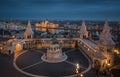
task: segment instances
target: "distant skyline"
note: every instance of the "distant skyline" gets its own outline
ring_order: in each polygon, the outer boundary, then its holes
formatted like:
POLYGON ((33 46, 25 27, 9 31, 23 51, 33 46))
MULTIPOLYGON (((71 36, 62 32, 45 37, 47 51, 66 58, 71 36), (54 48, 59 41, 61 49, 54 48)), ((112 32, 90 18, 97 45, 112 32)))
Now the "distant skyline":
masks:
POLYGON ((12 20, 16 19, 25 20, 23 19, 32 20, 42 20, 46 19, 53 20, 106 20, 104 19, 113 20, 120 20, 120 0, 0 0, 0 19, 8 19, 12 20))

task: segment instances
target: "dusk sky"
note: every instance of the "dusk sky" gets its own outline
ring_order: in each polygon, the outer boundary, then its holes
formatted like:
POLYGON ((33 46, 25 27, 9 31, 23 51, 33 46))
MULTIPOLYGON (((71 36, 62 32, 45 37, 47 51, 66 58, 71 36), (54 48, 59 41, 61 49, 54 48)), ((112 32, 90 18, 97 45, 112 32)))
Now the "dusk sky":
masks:
POLYGON ((44 20, 42 19, 63 20, 80 20, 84 19, 85 20, 106 20, 104 19, 113 20, 120 20, 120 0, 0 0, 0 19, 31 19, 44 20))

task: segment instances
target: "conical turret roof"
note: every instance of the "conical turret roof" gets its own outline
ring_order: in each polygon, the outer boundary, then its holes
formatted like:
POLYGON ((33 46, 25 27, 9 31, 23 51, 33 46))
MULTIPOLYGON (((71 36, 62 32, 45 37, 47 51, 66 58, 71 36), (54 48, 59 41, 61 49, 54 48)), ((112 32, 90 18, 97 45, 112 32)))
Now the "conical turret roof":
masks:
POLYGON ((102 43, 104 45, 114 45, 115 44, 113 40, 112 41, 112 37, 110 33, 110 27, 108 26, 108 22, 106 20, 105 22, 102 33, 100 37, 100 43, 102 43))
POLYGON ((88 33, 86 27, 85 22, 83 20, 82 23, 80 30, 80 33, 83 34, 84 34, 88 33))
POLYGON ((28 21, 28 22, 25 33, 23 34, 29 35, 33 35, 34 33, 32 30, 30 21, 28 21))

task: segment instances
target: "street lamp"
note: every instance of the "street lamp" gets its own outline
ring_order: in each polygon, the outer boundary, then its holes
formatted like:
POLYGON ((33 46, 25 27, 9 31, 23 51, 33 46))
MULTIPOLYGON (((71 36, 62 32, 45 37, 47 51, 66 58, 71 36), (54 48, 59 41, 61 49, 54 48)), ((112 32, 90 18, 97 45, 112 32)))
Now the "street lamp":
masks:
POLYGON ((77 62, 76 66, 78 70, 79 68, 79 64, 77 62))
POLYGON ((76 73, 78 77, 79 75, 79 64, 77 62, 76 67, 76 73))
POLYGON ((76 67, 76 74, 80 73, 79 72, 79 71, 76 67))
POLYGON ((81 72, 80 77, 83 77, 83 74, 81 72))
POLYGON ((79 71, 80 67, 78 63, 76 65, 76 73, 78 77, 83 77, 83 74, 79 72, 81 71, 79 71))

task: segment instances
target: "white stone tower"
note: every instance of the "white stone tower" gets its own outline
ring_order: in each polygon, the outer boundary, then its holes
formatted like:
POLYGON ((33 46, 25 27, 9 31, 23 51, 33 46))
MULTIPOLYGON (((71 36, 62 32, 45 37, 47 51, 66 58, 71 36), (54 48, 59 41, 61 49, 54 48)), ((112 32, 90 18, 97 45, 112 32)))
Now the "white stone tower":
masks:
POLYGON ((107 58, 101 62, 101 70, 106 70, 106 66, 107 68, 108 66, 110 67, 114 64, 113 60, 114 62, 114 57, 113 59, 114 56, 112 52, 113 49, 115 44, 113 40, 112 41, 112 37, 110 33, 110 26, 109 28, 108 24, 107 20, 106 20, 104 25, 102 33, 100 37, 100 39, 98 44, 100 51, 104 51, 102 52, 101 53, 107 58), (103 68, 103 66, 104 66, 104 67, 103 68))
POLYGON ((83 21, 82 20, 82 25, 79 32, 80 34, 80 38, 84 38, 82 37, 88 38, 88 32, 86 28, 85 22, 83 21))
POLYGON ((24 33, 24 38, 27 39, 33 38, 34 34, 34 32, 32 30, 30 21, 29 20, 26 28, 26 31, 24 33))
POLYGON ((108 22, 106 20, 105 22, 102 33, 100 37, 99 44, 100 48, 102 45, 104 49, 108 49, 109 47, 113 47, 115 44, 113 40, 112 41, 112 37, 110 33, 110 27, 108 26, 108 22))

